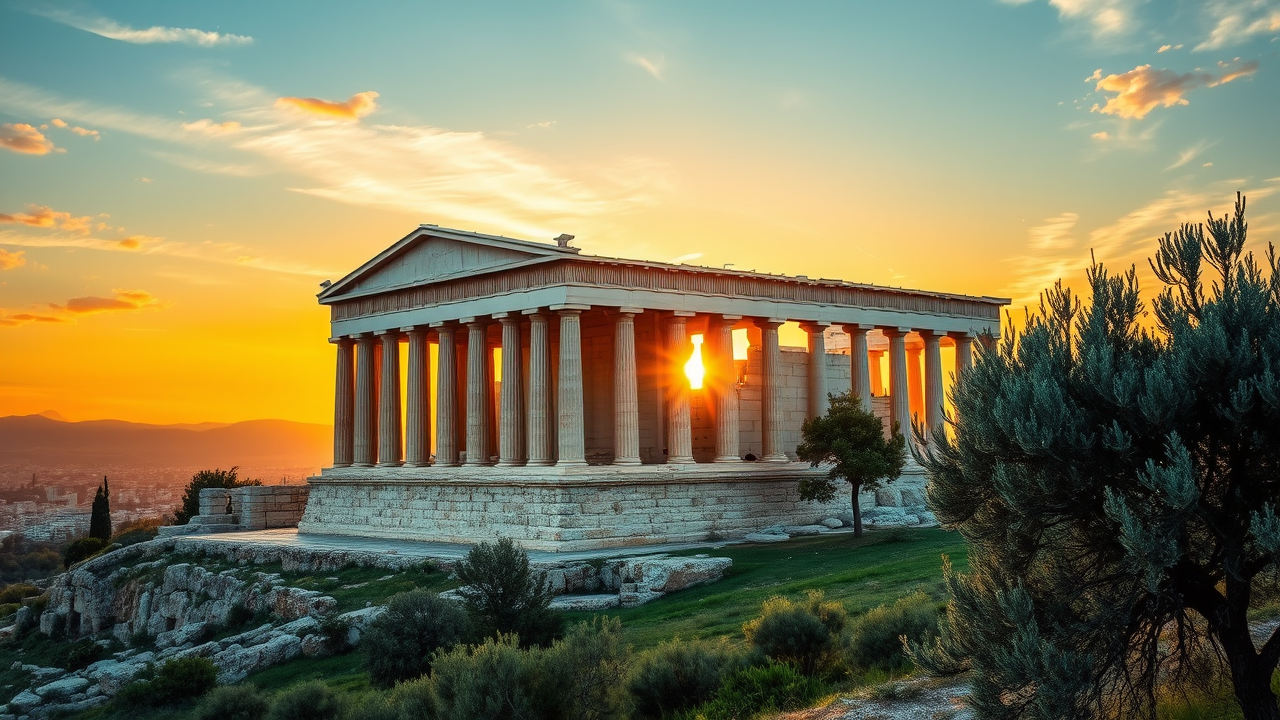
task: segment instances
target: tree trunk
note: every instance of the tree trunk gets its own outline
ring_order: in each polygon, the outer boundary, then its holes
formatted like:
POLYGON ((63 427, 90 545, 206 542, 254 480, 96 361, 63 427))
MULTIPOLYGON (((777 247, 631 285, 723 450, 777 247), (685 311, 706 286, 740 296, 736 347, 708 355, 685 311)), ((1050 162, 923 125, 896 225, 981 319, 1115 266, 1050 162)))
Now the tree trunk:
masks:
POLYGON ((1260 661, 1246 622, 1240 621, 1240 627, 1220 628, 1217 633, 1230 668, 1234 693, 1245 720, 1280 720, 1280 710, 1277 706, 1277 699, 1271 688, 1271 678, 1275 667, 1263 667, 1264 663, 1260 661))
POLYGON ((863 528, 859 500, 860 483, 851 483, 852 506, 854 522, 854 538, 861 538, 863 535, 863 528))

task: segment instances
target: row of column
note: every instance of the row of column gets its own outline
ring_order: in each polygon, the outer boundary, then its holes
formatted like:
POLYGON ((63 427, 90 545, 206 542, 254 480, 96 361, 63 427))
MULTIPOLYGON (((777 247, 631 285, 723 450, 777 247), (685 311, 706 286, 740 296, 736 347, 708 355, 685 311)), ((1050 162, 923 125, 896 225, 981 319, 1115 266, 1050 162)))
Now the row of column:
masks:
MULTIPOLYGON (((423 467, 430 464, 427 327, 418 326, 334 339, 338 349, 335 403, 334 467, 423 467), (405 446, 401 448, 400 338, 408 338, 405 446)), ((502 324, 502 381, 499 399, 497 466, 585 466, 584 396, 580 317, 587 305, 552 306, 559 323, 559 356, 555 426, 556 452, 552 453, 549 315, 539 309, 491 315, 502 324), (529 319, 529 378, 523 378, 521 322, 529 319)), ((490 465, 490 426, 488 320, 464 318, 457 323, 431 323, 438 338, 436 437, 436 465, 441 467, 490 465), (465 415, 459 418, 456 333, 467 332, 465 415), (466 460, 460 464, 458 422, 465 422, 466 460)), ((732 332, 743 316, 711 315, 704 343, 716 412, 715 463, 740 462, 740 415, 735 380, 732 332)), ((635 318, 644 309, 623 307, 616 312, 614 347, 614 465, 638 465, 641 461, 635 318)), ((667 377, 666 419, 668 464, 694 463, 688 382, 683 375, 681 354, 688 346, 687 322, 695 313, 675 312, 666 317, 667 377)), ((784 420, 778 329, 786 320, 767 318, 754 320, 762 336, 762 462, 787 462, 782 440, 784 420)), ((879 327, 889 340, 892 419, 907 433, 912 423, 907 383, 905 337, 911 328, 879 327)), ((825 324, 803 323, 809 337, 809 417, 826 414, 825 324)), ((942 383, 938 333, 916 331, 925 339, 926 427, 934 433, 942 424, 942 383)), ((851 338, 850 356, 853 390, 870 411, 872 370, 865 336, 875 325, 842 325, 851 338)), ((956 374, 972 363, 972 337, 956 335, 956 374)))

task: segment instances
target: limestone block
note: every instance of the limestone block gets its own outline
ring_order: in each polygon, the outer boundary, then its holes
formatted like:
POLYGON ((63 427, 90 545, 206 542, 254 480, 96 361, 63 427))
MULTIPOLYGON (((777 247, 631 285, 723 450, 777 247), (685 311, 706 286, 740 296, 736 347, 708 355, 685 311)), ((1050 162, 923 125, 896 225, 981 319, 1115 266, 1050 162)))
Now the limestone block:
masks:
POLYGON ((627 561, 622 570, 622 576, 638 584, 642 583, 653 591, 667 593, 718 580, 732 564, 731 558, 710 558, 653 556, 632 559, 627 561))
POLYGON ((925 507, 925 499, 921 490, 917 488, 905 487, 899 491, 901 499, 901 506, 907 508, 925 507))
POLYGON ((783 531, 790 536, 801 536, 816 535, 826 531, 828 528, 823 525, 801 525, 799 526, 786 526, 783 531))
POLYGON ((29 713, 44 702, 43 698, 29 690, 23 690, 11 699, 8 704, 9 708, 23 715, 29 713))
POLYGON ((621 597, 617 594, 595 594, 591 595, 562 595, 553 599, 550 604, 551 609, 562 611, 600 611, 621 606, 621 597))
POLYGON ((46 700, 66 697, 83 691, 91 684, 87 678, 79 677, 67 677, 33 689, 35 694, 46 700))
POLYGON ((768 543, 781 542, 790 539, 788 535, 783 534, 765 533, 749 533, 744 535, 743 539, 749 542, 757 542, 768 543))
POLYGON ((889 507, 896 508, 901 507, 900 496, 897 490, 890 488, 879 488, 875 494, 875 504, 879 507, 889 507))

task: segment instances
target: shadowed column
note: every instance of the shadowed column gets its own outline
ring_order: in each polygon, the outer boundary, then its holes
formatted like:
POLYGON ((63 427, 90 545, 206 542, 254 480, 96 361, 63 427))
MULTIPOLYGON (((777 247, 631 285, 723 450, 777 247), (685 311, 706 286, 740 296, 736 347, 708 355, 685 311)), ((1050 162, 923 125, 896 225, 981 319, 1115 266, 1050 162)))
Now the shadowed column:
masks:
POLYGON ((756 324, 761 329, 762 347, 762 460, 768 462, 787 462, 788 458, 782 450, 783 411, 782 406, 781 367, 781 354, 779 343, 778 328, 786 321, 783 319, 757 319, 756 324))
POLYGON ((337 346, 334 433, 334 450, 333 467, 349 467, 353 462, 354 440, 355 385, 354 370, 354 342, 349 338, 342 337, 329 339, 337 346))
POLYGON ((972 333, 954 333, 952 336, 956 343, 955 371, 957 379, 965 372, 973 367, 973 343, 974 339, 972 333))
POLYGON ((376 339, 370 334, 355 335, 357 351, 353 467, 373 467, 377 461, 378 398, 376 359, 376 339))
POLYGON ((880 328, 889 341, 891 421, 898 425, 898 431, 904 434, 910 442, 911 432, 910 402, 908 396, 907 363, 905 340, 906 333, 910 332, 910 328, 891 328, 880 328))
POLYGON ((943 432, 944 404, 940 349, 941 335, 928 330, 919 331, 925 343, 925 380, 924 384, 925 396, 925 420, 928 438, 931 442, 937 433, 943 432))
POLYGON ((740 418, 733 350, 733 325, 742 318, 736 315, 723 315, 710 317, 708 337, 703 347, 709 348, 713 363, 711 375, 716 405, 716 452, 715 463, 742 462, 740 451, 740 418))
POLYGON ((458 463, 458 422, 457 357, 455 337, 456 327, 442 323, 433 323, 438 338, 437 371, 436 465, 438 467, 456 467, 458 463))
POLYGON ((668 464, 686 464, 695 462, 692 453, 692 435, 689 396, 689 380, 684 373, 685 355, 690 346, 687 340, 686 320, 694 313, 680 312, 667 319, 667 348, 670 362, 668 368, 670 388, 668 408, 668 464))
POLYGON ((399 467, 402 463, 401 405, 399 361, 399 330, 389 330, 376 333, 381 339, 382 363, 380 386, 378 435, 379 439, 378 467, 399 467))
POLYGON ((529 397, 528 418, 528 466, 548 466, 555 463, 552 455, 550 425, 550 351, 548 317, 535 309, 524 313, 529 314, 530 324, 529 397))
POLYGON ((502 327, 502 379, 499 404, 499 466, 510 467, 524 464, 523 439, 524 434, 522 364, 521 350, 520 315, 513 313, 495 313, 493 317, 500 320, 502 327))
POLYGON ((580 314, 588 306, 574 305, 551 306, 558 313, 560 320, 559 347, 558 410, 558 466, 586 465, 585 457, 584 398, 581 346, 580 314))
POLYGON ((867 333, 874 326, 858 324, 847 324, 842 327, 850 337, 851 392, 858 396, 862 409, 868 412, 872 412, 872 395, 871 368, 867 340, 867 333))
POLYGON ((614 371, 614 443, 614 465, 640 465, 639 409, 634 319, 636 314, 643 313, 641 308, 622 307, 619 311, 615 324, 614 371))
POLYGON ((407 332, 408 344, 408 362, 406 422, 405 465, 413 467, 428 467, 430 454, 429 349, 427 343, 428 330, 424 327, 415 326, 401 329, 407 332))
POLYGON ((807 333, 808 361, 808 404, 807 418, 816 418, 826 415, 829 404, 827 395, 826 372, 825 324, 815 323, 802 323, 801 328, 807 333))
POLYGON ((463 318, 468 330, 467 352, 466 413, 466 466, 480 466, 489 464, 489 400, 488 385, 490 381, 489 364, 491 358, 487 344, 487 322, 469 318, 463 318))

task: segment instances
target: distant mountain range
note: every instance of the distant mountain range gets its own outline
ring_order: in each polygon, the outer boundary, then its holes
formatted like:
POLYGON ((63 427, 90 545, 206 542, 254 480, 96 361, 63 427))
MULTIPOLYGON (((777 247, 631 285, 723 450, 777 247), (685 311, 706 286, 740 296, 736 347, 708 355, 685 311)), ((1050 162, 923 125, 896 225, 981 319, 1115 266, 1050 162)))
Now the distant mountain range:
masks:
POLYGON ((34 415, 0 417, 0 464, 23 462, 51 466, 98 464, 149 467, 190 466, 227 468, 234 465, 260 467, 319 467, 329 464, 332 458, 332 426, 279 420, 256 420, 233 423, 212 423, 157 425, 114 420, 70 422, 53 410, 34 415))

